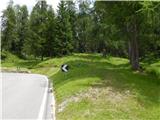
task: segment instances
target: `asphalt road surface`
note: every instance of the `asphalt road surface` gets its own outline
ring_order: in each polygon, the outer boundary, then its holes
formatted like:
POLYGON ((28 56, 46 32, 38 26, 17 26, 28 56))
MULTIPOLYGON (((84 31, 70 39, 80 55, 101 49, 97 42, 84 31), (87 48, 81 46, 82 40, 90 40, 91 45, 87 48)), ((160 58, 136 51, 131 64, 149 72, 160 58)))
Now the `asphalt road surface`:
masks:
POLYGON ((0 102, 2 102, 2 119, 33 119, 31 120, 49 119, 53 120, 54 114, 53 110, 51 106, 53 99, 52 94, 48 92, 48 80, 45 76, 36 74, 13 73, 12 73, 2 73, 2 98, 0 102))

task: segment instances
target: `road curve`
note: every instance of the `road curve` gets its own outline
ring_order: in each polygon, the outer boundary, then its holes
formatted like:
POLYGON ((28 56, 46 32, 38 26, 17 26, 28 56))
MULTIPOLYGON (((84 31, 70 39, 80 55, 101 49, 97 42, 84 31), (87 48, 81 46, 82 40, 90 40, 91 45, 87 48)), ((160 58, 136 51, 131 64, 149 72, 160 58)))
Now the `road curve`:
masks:
POLYGON ((50 100, 51 98, 48 92, 48 80, 46 76, 35 74, 14 73, 13 73, 2 73, 2 119, 32 119, 36 120, 45 119, 52 119, 52 117, 50 114, 52 111, 52 109, 49 109, 49 107, 51 103, 48 103, 48 101, 51 102, 48 98, 48 96, 50 100))

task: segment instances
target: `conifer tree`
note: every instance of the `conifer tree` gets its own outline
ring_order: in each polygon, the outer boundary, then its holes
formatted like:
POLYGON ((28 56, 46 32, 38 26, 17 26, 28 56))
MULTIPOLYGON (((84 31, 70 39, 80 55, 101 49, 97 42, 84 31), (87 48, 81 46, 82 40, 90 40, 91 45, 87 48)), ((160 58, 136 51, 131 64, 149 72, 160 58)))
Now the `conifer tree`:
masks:
POLYGON ((22 7, 18 5, 14 8, 17 8, 15 9, 16 13, 16 31, 17 35, 16 48, 16 53, 20 56, 24 55, 23 54, 23 48, 25 47, 24 43, 26 42, 24 41, 27 41, 29 37, 29 26, 28 22, 29 24, 28 15, 28 11, 26 6, 24 4, 22 7))
POLYGON ((56 34, 55 47, 56 47, 55 51, 59 56, 64 55, 70 54, 73 50, 72 41, 73 41, 72 32, 71 24, 69 20, 70 20, 70 17, 68 13, 67 6, 66 2, 65 1, 61 1, 59 4, 58 9, 59 7, 58 12, 56 30, 56 34))
POLYGON ((45 54, 45 50, 46 48, 44 46, 46 42, 47 25, 47 8, 48 6, 45 0, 41 0, 43 1, 38 1, 34 7, 31 13, 30 20, 31 37, 31 44, 32 54, 34 54, 36 56, 40 56, 42 61, 45 54))
POLYGON ((1 21, 2 22, 1 25, 2 29, 1 27, 2 38, 1 43, 1 47, 2 49, 0 50, 5 50, 7 51, 14 52, 16 48, 15 44, 16 40, 16 31, 15 33, 16 18, 14 9, 13 5, 13 1, 11 0, 10 0, 9 5, 8 5, 6 10, 3 11, 3 13, 1 21))

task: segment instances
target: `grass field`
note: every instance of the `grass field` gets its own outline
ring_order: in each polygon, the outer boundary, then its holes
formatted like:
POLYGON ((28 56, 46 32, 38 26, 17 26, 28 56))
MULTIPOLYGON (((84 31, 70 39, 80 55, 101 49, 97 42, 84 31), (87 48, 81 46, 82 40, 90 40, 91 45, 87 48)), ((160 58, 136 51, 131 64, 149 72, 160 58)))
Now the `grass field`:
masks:
MULTIPOLYGON (((57 112, 56 110, 58 120, 103 120, 112 119, 116 120, 120 119, 147 120, 159 120, 160 116, 160 61, 156 61, 155 63, 147 64, 143 64, 147 72, 135 72, 131 70, 127 59, 120 58, 114 57, 109 57, 103 58, 98 54, 73 54, 75 55, 68 56, 61 58, 55 58, 46 60, 42 62, 38 60, 20 60, 19 58, 9 59, 2 61, 2 68, 14 69, 18 66, 22 69, 30 70, 35 73, 46 74, 53 83, 53 87, 55 91, 56 98, 57 104, 57 112), (70 69, 68 73, 64 73, 60 71, 60 66, 64 63, 68 64, 70 69)), ((13 57, 12 55, 9 57, 13 57)))

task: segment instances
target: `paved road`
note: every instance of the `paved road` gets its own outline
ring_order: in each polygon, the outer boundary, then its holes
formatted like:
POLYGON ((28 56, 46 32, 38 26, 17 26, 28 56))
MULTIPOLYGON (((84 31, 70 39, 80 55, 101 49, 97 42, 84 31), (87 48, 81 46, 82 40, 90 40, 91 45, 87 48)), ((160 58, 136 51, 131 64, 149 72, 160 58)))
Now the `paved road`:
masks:
POLYGON ((2 73, 2 118, 5 119, 32 119, 36 120, 37 119, 51 119, 52 117, 51 112, 52 110, 50 105, 52 101, 52 98, 50 93, 48 93, 48 81, 46 77, 41 75, 35 74, 12 73, 2 73))

